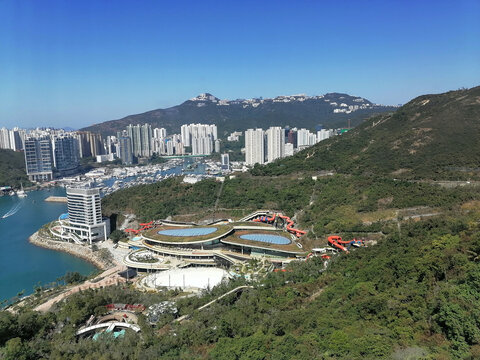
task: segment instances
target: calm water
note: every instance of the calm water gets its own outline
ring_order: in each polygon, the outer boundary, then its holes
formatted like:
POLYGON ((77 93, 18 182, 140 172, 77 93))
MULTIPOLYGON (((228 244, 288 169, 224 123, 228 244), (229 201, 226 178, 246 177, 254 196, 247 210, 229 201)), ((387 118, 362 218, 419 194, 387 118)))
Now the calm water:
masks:
POLYGON ((54 281, 69 271, 76 271, 86 275, 90 274, 96 269, 93 265, 67 254, 34 246, 28 242, 28 237, 40 228, 44 224, 57 218, 62 212, 66 212, 66 204, 60 203, 49 203, 43 200, 50 195, 65 196, 65 190, 61 188, 28 192, 27 198, 19 198, 15 196, 0 196, 0 300, 8 299, 16 295, 19 291, 25 290, 25 294, 31 294, 35 285, 48 283, 54 281), (14 214, 6 218, 1 217, 9 211, 14 214), (14 212, 16 207, 18 211, 14 212))

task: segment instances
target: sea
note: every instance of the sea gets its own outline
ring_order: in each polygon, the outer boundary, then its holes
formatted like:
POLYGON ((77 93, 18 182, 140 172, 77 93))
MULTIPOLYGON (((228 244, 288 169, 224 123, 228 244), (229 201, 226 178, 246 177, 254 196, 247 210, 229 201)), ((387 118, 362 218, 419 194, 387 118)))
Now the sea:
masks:
POLYGON ((78 272, 84 275, 89 275, 97 270, 94 266, 85 261, 65 253, 46 249, 35 246, 29 243, 28 238, 45 224, 58 218, 60 214, 65 213, 67 209, 66 203, 55 203, 43 201, 50 196, 65 196, 65 188, 56 187, 49 189, 27 192, 28 196, 22 199, 16 196, 0 196, 0 302, 13 298, 23 291, 25 296, 32 293, 37 285, 46 285, 57 280, 68 272, 78 272))
MULTIPOLYGON (((66 190, 60 186, 53 188, 26 192, 28 197, 22 198, 15 196, 0 196, 0 303, 5 300, 11 300, 21 292, 25 295, 33 293, 35 287, 47 285, 57 280, 68 272, 78 272, 84 275, 89 275, 97 271, 96 267, 85 261, 65 253, 38 247, 29 243, 28 238, 45 224, 56 219, 63 213, 67 212, 67 207, 65 203, 44 202, 48 196, 66 196, 66 190)), ((185 171, 187 165, 195 163, 195 159, 186 159, 183 165, 161 172, 162 175, 178 175, 182 173, 205 174, 205 164, 199 163, 193 169, 185 171)), ((103 184, 110 187, 116 179, 110 179, 103 184)), ((126 182, 135 180, 136 176, 122 180, 126 182)))

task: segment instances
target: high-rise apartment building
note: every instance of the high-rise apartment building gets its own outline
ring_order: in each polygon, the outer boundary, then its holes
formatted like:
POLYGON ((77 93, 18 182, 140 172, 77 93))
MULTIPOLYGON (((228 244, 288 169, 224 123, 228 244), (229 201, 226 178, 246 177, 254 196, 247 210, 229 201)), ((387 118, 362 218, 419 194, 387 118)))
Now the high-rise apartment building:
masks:
POLYGON ((150 157, 152 154, 152 129, 150 124, 139 125, 133 125, 131 124, 127 126, 127 135, 131 138, 132 146, 132 152, 134 156, 141 157, 150 157))
POLYGON ((165 128, 156 128, 154 129, 153 130, 153 138, 165 138, 167 137, 167 133, 165 128))
POLYGON ((268 162, 272 162, 277 159, 281 158, 285 156, 285 134, 284 130, 280 127, 271 127, 266 131, 267 141, 267 156, 268 162))
POLYGON ((309 145, 309 137, 310 131, 304 128, 297 130, 297 148, 299 148, 304 147, 309 145))
POLYGON ((53 176, 52 165, 53 165, 52 144, 49 137, 30 137, 25 140, 25 156, 26 170, 29 180, 39 182, 52 180, 53 176))
POLYGON ((265 132, 261 129, 248 129, 245 133, 245 151, 246 159, 245 161, 247 165, 253 165, 257 163, 261 164, 265 164, 265 132))
POLYGON ((79 131, 76 135, 78 142, 79 152, 81 158, 90 157, 95 157, 98 155, 104 155, 105 151, 103 144, 101 135, 96 133, 92 133, 88 131, 79 131))
POLYGON ((98 188, 67 188, 67 196, 68 218, 61 221, 62 233, 62 238, 71 239, 75 241, 86 241, 91 244, 93 240, 106 240, 110 230, 108 221, 102 218, 100 192, 98 188))
POLYGON ((78 171, 79 163, 79 151, 78 140, 72 136, 59 136, 52 139, 53 166, 56 170, 60 176, 64 176, 73 174, 78 171))
MULTIPOLYGON (((213 124, 212 125, 204 124, 186 124, 181 126, 181 140, 184 146, 190 146, 198 148, 203 145, 199 145, 199 141, 194 146, 194 139, 202 138, 202 141, 204 145, 208 141, 214 142, 217 138, 217 126, 213 124), (211 140, 204 140, 208 138, 211 140)), ((213 142, 212 145, 212 149, 209 153, 200 152, 194 153, 192 148, 192 154, 197 155, 201 154, 205 154, 209 155, 213 150, 213 142)))
POLYGON ((127 136, 123 136, 118 139, 117 156, 119 158, 122 160, 122 164, 127 165, 131 165, 133 162, 132 147, 131 142, 131 138, 127 136))
POLYGON ((322 129, 318 131, 317 132, 317 140, 318 142, 321 141, 328 139, 333 134, 333 130, 329 129, 322 129))
POLYGON ((6 127, 0 129, 0 149, 10 149, 10 136, 9 131, 6 127))
POLYGON ((221 154, 221 166, 222 170, 229 170, 230 168, 229 154, 227 153, 223 154, 221 154))

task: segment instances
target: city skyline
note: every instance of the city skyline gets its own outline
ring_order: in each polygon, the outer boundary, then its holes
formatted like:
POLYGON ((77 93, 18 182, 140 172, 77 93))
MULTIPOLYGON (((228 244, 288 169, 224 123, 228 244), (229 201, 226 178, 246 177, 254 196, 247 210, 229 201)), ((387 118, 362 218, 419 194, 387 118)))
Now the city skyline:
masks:
POLYGON ((303 93, 317 95, 332 92, 342 92, 367 98, 373 102, 394 105, 405 102, 418 95, 478 85, 480 78, 480 49, 474 45, 480 36, 480 25, 476 16, 480 10, 480 4, 475 1, 380 2, 356 3, 347 1, 339 3, 269 1, 233 3, 184 1, 177 4, 148 1, 140 3, 125 1, 112 3, 91 1, 66 2, 53 1, 5 1, 0 4, 0 112, 0 126, 38 127, 43 126, 78 128, 154 109, 174 106, 200 93, 209 92, 222 99, 265 97, 303 93))

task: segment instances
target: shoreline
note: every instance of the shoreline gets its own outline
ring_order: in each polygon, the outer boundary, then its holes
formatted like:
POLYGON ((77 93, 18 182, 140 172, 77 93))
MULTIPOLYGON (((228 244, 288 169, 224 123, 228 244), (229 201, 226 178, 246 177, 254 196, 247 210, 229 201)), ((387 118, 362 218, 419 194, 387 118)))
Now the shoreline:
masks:
POLYGON ((45 239, 40 236, 38 231, 37 231, 29 237, 28 240, 33 245, 47 249, 63 252, 79 258, 88 262, 93 265, 99 270, 106 270, 114 266, 114 264, 107 263, 102 259, 97 256, 94 252, 87 247, 82 245, 60 241, 56 241, 49 239, 45 239))

